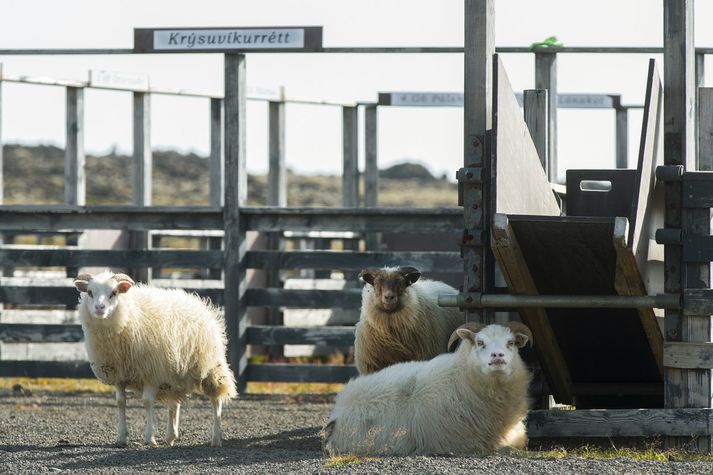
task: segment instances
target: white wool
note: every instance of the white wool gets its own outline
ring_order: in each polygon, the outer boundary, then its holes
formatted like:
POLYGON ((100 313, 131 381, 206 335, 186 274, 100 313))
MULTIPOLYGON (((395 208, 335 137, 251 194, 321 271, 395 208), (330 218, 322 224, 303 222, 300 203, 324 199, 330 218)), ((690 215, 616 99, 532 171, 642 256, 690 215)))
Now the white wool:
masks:
POLYGON ((102 273, 90 279, 85 292, 81 292, 79 302, 79 316, 85 337, 85 345, 92 370, 101 381, 117 387, 117 399, 121 400, 125 387, 144 394, 144 398, 163 400, 171 408, 178 405, 192 392, 196 391, 209 395, 215 404, 221 404, 236 395, 234 376, 227 363, 226 356, 227 341, 224 322, 215 308, 197 296, 178 289, 162 289, 139 285, 133 286, 123 293, 118 289, 118 284, 112 273, 102 273))
MULTIPOLYGON (((427 360, 447 351, 447 343, 450 335, 464 320, 464 315, 458 308, 438 306, 437 300, 439 294, 456 294, 457 290, 441 281, 422 279, 408 286, 400 298, 403 306, 400 310, 390 313, 383 311, 373 285, 367 284, 363 287, 360 319, 356 326, 355 339, 355 363, 360 374, 367 374, 396 363, 417 360, 427 360)), ((384 273, 396 273, 398 269, 389 267, 378 270, 384 273)))
POLYGON ((479 348, 473 340, 464 339, 455 353, 443 354, 425 362, 409 362, 394 365, 372 374, 360 376, 349 382, 337 398, 334 410, 324 430, 325 446, 331 454, 369 454, 396 455, 440 453, 470 453, 490 451, 507 446, 524 447, 526 440, 524 421, 527 413, 527 390, 531 377, 512 342, 515 337, 509 328, 491 324, 473 336, 484 339, 485 349, 479 348))

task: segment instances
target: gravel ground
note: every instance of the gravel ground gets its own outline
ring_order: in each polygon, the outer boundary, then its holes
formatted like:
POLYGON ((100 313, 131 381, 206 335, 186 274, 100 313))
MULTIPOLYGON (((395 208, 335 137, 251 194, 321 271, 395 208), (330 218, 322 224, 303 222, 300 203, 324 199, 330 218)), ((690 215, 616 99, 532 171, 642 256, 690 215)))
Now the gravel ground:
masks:
MULTIPOLYGON (((79 396, 38 395, 18 397, 0 395, 0 473, 58 473, 66 471, 82 473, 133 473, 137 472, 202 473, 360 473, 398 474, 425 473, 550 474, 592 473, 597 475, 631 473, 713 474, 713 462, 652 462, 623 459, 595 460, 570 457, 564 459, 528 458, 498 455, 483 457, 427 457, 375 458, 334 466, 322 452, 319 431, 330 410, 333 398, 329 396, 245 396, 227 406, 223 412, 224 444, 222 448, 209 448, 210 403, 200 398, 191 399, 182 409, 180 439, 174 447, 145 447, 139 443, 143 428, 143 410, 138 400, 129 400, 127 412, 130 441, 129 448, 113 447, 116 413, 112 396, 91 394, 79 396)), ((157 418, 158 438, 162 437, 167 415, 165 408, 160 407, 157 418)))

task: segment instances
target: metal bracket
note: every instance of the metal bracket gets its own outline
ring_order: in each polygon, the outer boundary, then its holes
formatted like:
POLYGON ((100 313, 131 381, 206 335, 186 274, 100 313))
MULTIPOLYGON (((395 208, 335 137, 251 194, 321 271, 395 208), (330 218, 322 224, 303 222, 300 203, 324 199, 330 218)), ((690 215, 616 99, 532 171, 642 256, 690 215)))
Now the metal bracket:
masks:
POLYGON ((483 167, 465 167, 458 170, 456 174, 456 178, 459 183, 476 184, 481 184, 483 176, 483 167))
POLYGON ((464 229, 461 242, 462 246, 471 247, 479 247, 483 245, 483 239, 482 230, 477 228, 473 228, 469 229, 464 229))
POLYGON ((681 181, 684 173, 684 167, 681 165, 661 165, 656 167, 655 175, 657 180, 663 182, 672 182, 681 181))
POLYGON ((682 242, 682 230, 679 228, 661 228, 656 230, 655 235, 655 240, 657 244, 666 245, 680 245, 682 242))

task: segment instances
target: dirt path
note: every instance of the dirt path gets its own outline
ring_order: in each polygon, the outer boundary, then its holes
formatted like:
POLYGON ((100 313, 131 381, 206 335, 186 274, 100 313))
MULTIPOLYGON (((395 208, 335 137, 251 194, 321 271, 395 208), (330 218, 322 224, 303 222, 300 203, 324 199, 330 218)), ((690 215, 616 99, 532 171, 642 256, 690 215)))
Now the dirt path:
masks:
MULTIPOLYGON (((79 396, 44 395, 18 397, 0 395, 0 473, 60 473, 66 471, 85 473, 114 473, 159 472, 189 474, 196 473, 435 473, 441 474, 470 473, 506 474, 575 473, 611 474, 628 473, 677 473, 684 474, 713 473, 713 463, 647 462, 629 460, 541 459, 501 456, 475 457, 425 457, 377 458, 339 464, 329 460, 322 452, 319 431, 331 408, 333 398, 328 396, 248 396, 232 403, 223 411, 224 447, 209 448, 210 403, 199 398, 190 400, 182 410, 180 439, 174 447, 145 447, 139 443, 144 423, 143 409, 137 400, 130 400, 127 412, 130 441, 128 448, 114 448, 116 414, 113 397, 91 394, 79 396)), ((158 411, 158 437, 163 437, 167 411, 162 406, 158 411)))

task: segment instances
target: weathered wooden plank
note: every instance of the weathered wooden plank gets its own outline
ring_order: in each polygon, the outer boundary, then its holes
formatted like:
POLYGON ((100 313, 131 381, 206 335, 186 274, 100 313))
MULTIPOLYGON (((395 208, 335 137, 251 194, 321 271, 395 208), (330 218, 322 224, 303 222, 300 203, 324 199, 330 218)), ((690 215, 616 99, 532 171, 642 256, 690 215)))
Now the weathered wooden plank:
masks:
POLYGON ((68 205, 84 206, 86 200, 86 189, 84 139, 84 88, 72 87, 66 87, 66 134, 64 179, 64 202, 68 205))
MULTIPOLYGON (((0 205, 4 204, 4 184, 3 171, 4 167, 3 150, 2 123, 2 114, 0 114, 0 205)), ((0 63, 0 111, 2 110, 2 106, 3 102, 2 97, 2 63, 0 63)), ((0 243, 2 243, 2 235, 0 235, 0 243)))
POLYGON ((622 107, 617 107, 615 114, 615 120, 616 124, 615 129, 615 148, 616 150, 615 157, 616 168, 621 169, 628 168, 628 108, 622 107))
POLYGON ((493 202, 493 213, 552 216, 559 216, 560 210, 542 166, 536 149, 516 100, 502 61, 498 59, 496 72, 497 88, 495 92, 495 110, 494 114, 495 144, 493 202))
POLYGON ((713 368, 713 343, 709 342, 666 342, 664 345, 664 364, 668 367, 687 369, 709 369, 713 368))
MULTIPOLYGON (((572 404, 574 400, 573 384, 569 370, 547 316, 545 309, 541 308, 523 308, 518 310, 524 323, 528 325, 533 333, 534 346, 536 350, 549 385, 556 400, 561 403, 572 404)), ((499 264, 506 282, 513 294, 536 295, 538 292, 519 245, 506 216, 501 214, 495 214, 492 228, 493 238, 491 245, 495 256, 499 264)))
POLYGON ((142 92, 133 92, 133 155, 132 178, 132 204, 136 206, 150 206, 152 193, 152 166, 151 133, 151 117, 150 94, 142 92))
MULTIPOLYGON (((286 252, 264 251, 247 251, 245 264, 249 268, 268 269, 272 268, 287 269, 304 269, 327 270, 336 269, 356 271, 369 267, 400 266, 413 266, 424 272, 458 268, 462 264, 460 254, 456 252, 371 252, 329 251, 292 251, 286 252)), ((0 260, 3 254, 0 250, 0 260)))
POLYGON ((524 90, 524 118, 534 145, 539 157, 543 170, 548 170, 548 131, 549 127, 548 114, 548 91, 535 89, 534 90, 524 90))
MULTIPOLYGON (((222 211, 211 207, 162 207, 156 206, 138 209, 127 206, 104 206, 74 207, 47 205, 10 206, 0 206, 0 231, 4 230, 20 232, 55 231, 70 229, 124 229, 129 228, 137 230, 165 229, 169 230, 224 229, 222 211)), ((246 221, 246 229, 270 232, 287 231, 305 232, 314 230, 363 232, 374 231, 405 232, 409 231, 430 232, 449 232, 463 227, 463 217, 461 208, 427 208, 416 209, 394 208, 294 208, 242 207, 241 212, 246 221)))
POLYGON ((658 435, 692 437, 708 436, 713 422, 713 412, 709 409, 646 409, 610 410, 575 410, 571 411, 557 410, 530 411, 527 420, 528 436, 532 438, 581 437, 649 437, 658 435))
POLYGON ((85 266, 134 267, 163 266, 191 266, 200 267, 213 266, 220 267, 223 263, 223 254, 221 250, 207 251, 179 250, 89 250, 67 249, 35 249, 31 247, 0 249, 0 262, 17 267, 26 266, 52 267, 57 266, 68 266, 81 267, 85 266))
POLYGON ((247 201, 246 141, 246 59, 244 54, 226 54, 224 58, 225 110, 225 195, 223 215, 225 251, 224 278, 224 301, 228 339, 228 361, 238 381, 238 392, 244 392, 246 385, 245 371, 247 366, 247 349, 245 331, 247 320, 247 306, 245 302, 247 285, 246 270, 243 260, 246 249, 244 220, 241 214, 241 208, 247 201))
MULTIPOLYGON (((274 345, 301 344, 322 345, 340 347, 347 347, 354 345, 354 335, 355 327, 351 326, 319 327, 304 327, 300 328, 296 327, 272 326, 247 326, 247 343, 253 345, 274 345)), ((2 326, 0 326, 0 336, 2 336, 2 326)))
MULTIPOLYGON (((378 168, 378 107, 375 105, 369 105, 364 108, 364 152, 365 156, 364 173, 364 206, 369 207, 374 207, 378 206, 379 171, 378 168)), ((368 233, 366 236, 366 249, 370 251, 377 251, 381 249, 381 234, 377 233, 368 233)))
POLYGON ((223 99, 212 98, 210 104, 210 145, 209 168, 209 202, 210 206, 219 207, 223 206, 224 200, 224 161, 223 126, 223 99))
MULTIPOLYGON (((632 249, 628 246, 627 239, 629 232, 628 219, 618 216, 615 220, 614 231, 612 237, 612 241, 617 255, 615 279, 615 287, 619 295, 648 295, 632 249)), ((652 308, 639 308, 637 311, 650 348, 662 377, 664 372, 663 353, 663 337, 654 312, 652 308)))
MULTIPOLYGON (((465 28, 464 45, 464 95, 463 100, 464 128, 463 165, 467 168, 481 168, 486 169, 489 162, 489 132, 492 128, 493 104, 493 55, 495 51, 494 0, 465 0, 464 5, 465 12, 464 17, 465 28)), ((462 198, 458 203, 463 206, 463 226, 466 230, 464 236, 487 229, 489 221, 488 205, 485 201, 484 185, 478 183, 460 183, 462 198)), ((478 243, 471 246, 472 241, 466 241, 462 247, 464 280, 462 288, 466 291, 483 291, 486 274, 484 269, 490 268, 488 261, 492 259, 490 253, 478 243)), ((466 321, 489 321, 493 312, 466 310, 465 315, 466 321)), ((484 177, 486 183, 490 177, 484 177)))
POLYGON ((683 306, 682 315, 704 315, 713 314, 713 289, 697 288, 688 288, 683 291, 683 306))
POLYGON ((269 128, 269 156, 268 191, 267 205, 284 207, 287 206, 287 174, 285 160, 285 139, 286 135, 285 120, 285 103, 271 101, 269 104, 268 116, 269 128))
POLYGON ((342 195, 342 206, 347 207, 359 207, 359 181, 358 158, 358 107, 342 107, 342 129, 343 151, 342 195))
POLYGON ((246 381, 257 382, 305 382, 328 383, 345 383, 359 374, 354 366, 328 365, 272 364, 249 364, 245 372, 246 381))
POLYGON ((312 209, 296 208, 279 209, 275 208, 243 208, 242 213, 246 220, 246 229, 270 232, 281 231, 309 231, 314 230, 364 232, 372 231, 405 232, 409 231, 430 232, 449 232, 463 227, 463 219, 462 210, 458 208, 401 209, 397 208, 316 208, 312 209))
POLYGON ((554 183, 558 183, 557 177, 558 173, 557 144, 557 100, 558 96, 557 89, 557 54, 553 52, 544 52, 540 51, 535 53, 535 85, 536 89, 543 89, 548 91, 548 145, 547 149, 548 163, 546 174, 549 182, 554 183))
POLYGON ((265 288, 261 289, 248 289, 245 293, 245 306, 304 308, 337 308, 354 309, 359 308, 361 301, 361 289, 355 289, 333 290, 265 288))
POLYGON ((78 342, 83 340, 83 333, 80 325, 58 324, 14 324, 0 323, 0 341, 17 343, 26 342, 78 342))
POLYGON ((49 377, 56 378, 93 378, 95 377, 87 362, 71 361, 28 361, 9 360, 5 361, 0 361, 0 377, 18 377, 45 378, 49 377))

